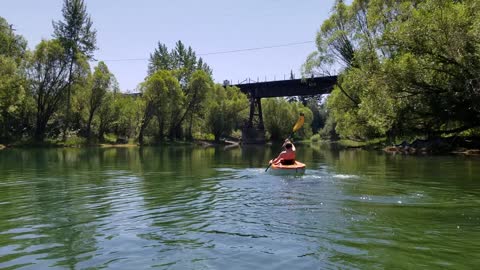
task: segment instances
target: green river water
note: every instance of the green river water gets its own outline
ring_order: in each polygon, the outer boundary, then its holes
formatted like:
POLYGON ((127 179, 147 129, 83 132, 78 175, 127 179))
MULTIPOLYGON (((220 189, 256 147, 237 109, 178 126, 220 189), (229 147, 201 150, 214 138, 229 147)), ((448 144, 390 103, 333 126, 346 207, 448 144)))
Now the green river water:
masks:
POLYGON ((356 150, 337 150, 307 145, 297 145, 297 159, 307 164, 307 172, 301 177, 275 176, 264 172, 268 161, 279 151, 279 145, 268 147, 205 148, 186 146, 154 148, 20 149, 0 150, 0 269, 480 269, 480 158, 455 156, 406 156, 356 150))

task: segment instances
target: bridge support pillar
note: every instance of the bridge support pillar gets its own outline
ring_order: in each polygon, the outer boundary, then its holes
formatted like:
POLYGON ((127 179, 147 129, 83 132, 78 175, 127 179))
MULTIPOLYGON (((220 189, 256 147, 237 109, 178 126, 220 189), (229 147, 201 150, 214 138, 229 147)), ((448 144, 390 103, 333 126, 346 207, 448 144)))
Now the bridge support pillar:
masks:
POLYGON ((266 142, 265 136, 265 132, 261 104, 261 98, 250 97, 250 112, 249 119, 242 131, 242 143, 247 144, 262 144, 266 142))
POLYGON ((262 113, 261 102, 261 98, 253 98, 253 96, 250 100, 250 112, 248 126, 252 127, 256 125, 261 129, 264 129, 263 117, 262 113))

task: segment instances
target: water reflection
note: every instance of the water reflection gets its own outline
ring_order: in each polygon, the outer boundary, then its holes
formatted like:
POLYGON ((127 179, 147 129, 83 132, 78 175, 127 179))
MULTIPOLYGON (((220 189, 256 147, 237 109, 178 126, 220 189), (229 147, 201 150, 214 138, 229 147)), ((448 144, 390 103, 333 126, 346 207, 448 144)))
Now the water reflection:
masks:
POLYGON ((433 157, 392 156, 369 151, 328 149, 323 146, 299 144, 297 158, 308 165, 306 174, 300 177, 279 177, 264 173, 268 160, 279 153, 280 146, 262 147, 209 148, 193 147, 53 149, 10 149, 0 152, 0 268, 45 269, 50 267, 77 269, 93 268, 132 269, 155 267, 181 269, 239 269, 264 267, 277 269, 318 268, 406 268, 416 267, 468 269, 479 263, 475 256, 480 244, 470 239, 480 239, 480 160, 451 156, 433 157))

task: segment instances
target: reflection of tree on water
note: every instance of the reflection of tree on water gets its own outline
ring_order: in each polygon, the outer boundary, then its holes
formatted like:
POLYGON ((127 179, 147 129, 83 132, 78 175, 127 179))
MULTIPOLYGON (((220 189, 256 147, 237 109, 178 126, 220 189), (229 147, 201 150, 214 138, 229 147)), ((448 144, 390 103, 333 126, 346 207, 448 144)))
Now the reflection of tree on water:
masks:
POLYGON ((268 161, 278 154, 273 154, 270 149, 271 148, 265 148, 265 146, 247 145, 243 145, 241 149, 242 153, 242 158, 244 163, 246 162, 250 168, 256 168, 266 166, 264 167, 268 166, 268 161))
POLYGON ((218 186, 215 178, 219 173, 215 168, 218 163, 218 148, 184 147, 146 148, 139 149, 139 175, 143 179, 141 188, 145 207, 142 211, 148 213, 143 218, 150 228, 137 236, 143 239, 154 242, 154 245, 169 246, 169 248, 161 248, 159 252, 172 252, 172 256, 179 252, 176 248, 190 248, 201 247, 207 243, 195 236, 196 231, 207 225, 207 221, 211 215, 210 210, 215 201, 218 186))
MULTIPOLYGON (((96 241, 95 236, 97 229, 96 221, 98 216, 108 215, 109 211, 108 203, 92 209, 92 205, 97 205, 99 199, 107 196, 109 190, 104 188, 107 177, 98 172, 100 165, 96 160, 98 155, 92 155, 90 159, 84 159, 81 155, 82 151, 67 149, 60 150, 54 149, 49 150, 41 149, 42 150, 14 151, 9 157, 11 163, 1 162, 12 170, 19 168, 24 171, 26 180, 35 179, 27 185, 17 186, 14 194, 8 194, 3 200, 13 202, 8 204, 11 208, 6 211, 2 208, 2 215, 20 217, 16 219, 9 219, 13 228, 24 228, 31 232, 27 236, 20 239, 4 239, 3 243, 20 245, 22 249, 31 250, 32 246, 38 248, 36 252, 38 258, 44 263, 75 269, 78 263, 88 259, 96 249, 96 241)), ((21 262, 21 257, 28 254, 19 252, 18 257, 21 262)))
MULTIPOLYGON (((449 257, 460 263, 462 255, 475 254, 478 245, 468 240, 478 239, 478 183, 480 172, 479 161, 448 157, 417 157, 393 156, 358 150, 330 150, 298 143, 297 159, 307 162, 308 169, 305 177, 290 179, 263 176, 258 169, 276 153, 277 146, 238 147, 234 149, 190 147, 77 149, 6 150, 0 153, 0 246, 4 254, 0 255, 1 267, 33 263, 32 268, 43 269, 53 266, 74 269, 93 267, 113 268, 126 262, 132 265, 153 265, 152 258, 162 264, 180 260, 191 266, 194 259, 202 259, 226 242, 232 246, 239 245, 238 237, 262 236, 260 242, 278 239, 279 235, 295 235, 291 240, 302 246, 294 251, 314 261, 325 255, 331 265, 371 266, 390 265, 412 258, 415 262, 431 260, 431 269, 437 266, 430 253, 440 254, 439 259, 449 257), (424 248, 411 255, 411 249, 424 248), (266 228, 257 224, 270 224, 266 228)), ((475 265, 472 259, 465 262, 467 266, 475 265)), ((250 244, 257 238, 247 238, 250 244)))

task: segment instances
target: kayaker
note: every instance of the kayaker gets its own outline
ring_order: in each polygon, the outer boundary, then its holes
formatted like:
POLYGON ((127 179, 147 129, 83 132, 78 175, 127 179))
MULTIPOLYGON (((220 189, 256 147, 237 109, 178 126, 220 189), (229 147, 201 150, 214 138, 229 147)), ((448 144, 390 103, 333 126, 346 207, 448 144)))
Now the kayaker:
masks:
POLYGON ((282 146, 285 150, 280 153, 279 156, 272 160, 270 162, 277 165, 279 164, 286 165, 294 165, 295 163, 296 154, 295 152, 296 150, 294 144, 288 139, 287 138, 282 146))

